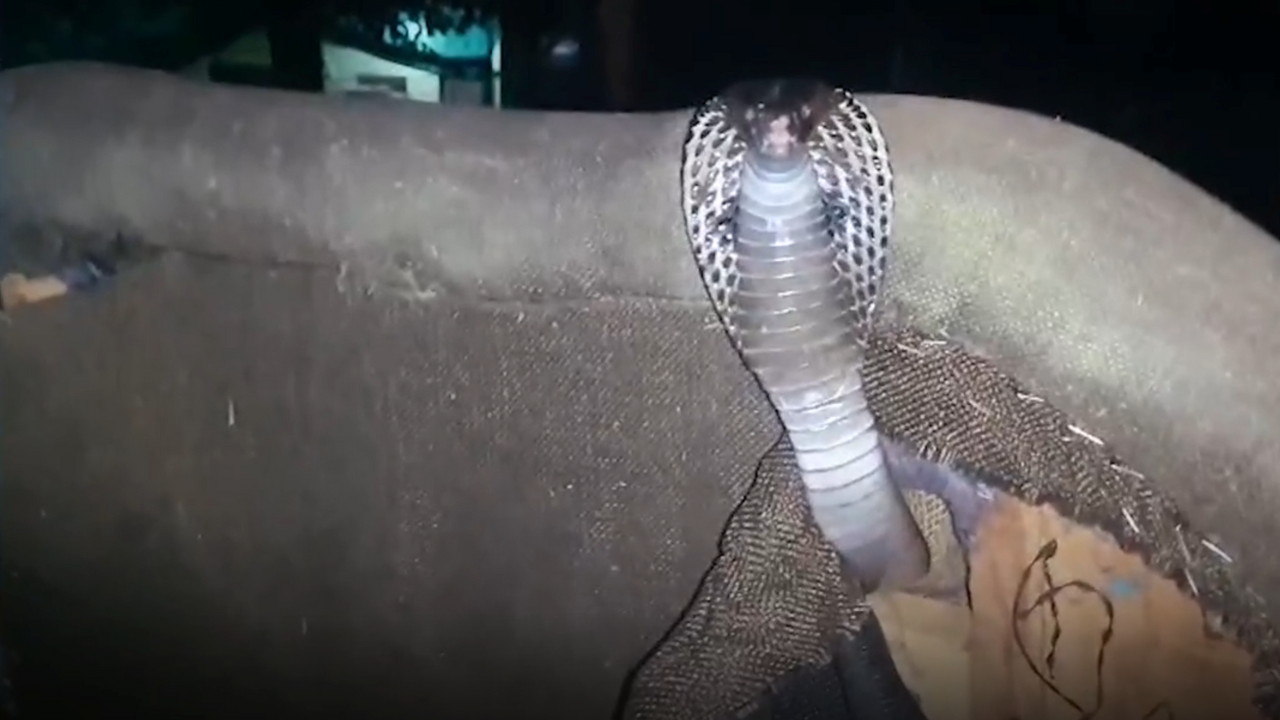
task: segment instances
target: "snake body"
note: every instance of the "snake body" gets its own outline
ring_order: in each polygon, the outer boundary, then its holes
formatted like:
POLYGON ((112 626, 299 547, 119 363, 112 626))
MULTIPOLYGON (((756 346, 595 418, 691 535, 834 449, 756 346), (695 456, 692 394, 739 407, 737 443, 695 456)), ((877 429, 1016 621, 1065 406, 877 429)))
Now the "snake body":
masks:
POLYGON ((815 521, 866 590, 905 585, 926 574, 930 554, 892 477, 863 390, 864 339, 884 275, 894 200, 892 174, 885 141, 871 112, 849 93, 810 80, 766 80, 734 85, 696 109, 684 150, 682 188, 686 227, 703 282, 727 333, 777 411, 794 449, 815 521))
POLYGON ((1206 537, 1198 543, 1174 504, 1149 489, 1084 488, 1071 504, 1053 501, 1078 489, 1059 488, 1047 479, 1035 484, 1000 482, 990 488, 955 467, 926 460, 878 433, 862 389, 863 346, 884 277, 894 205, 893 176, 884 137, 870 111, 849 93, 810 80, 771 80, 735 84, 695 110, 683 150, 681 193, 686 229, 703 282, 722 325, 779 414, 794 453, 816 523, 866 590, 910 585, 951 549, 935 519, 942 503, 962 550, 969 553, 993 487, 1032 504, 1051 504, 1068 517, 1108 531, 1179 585, 1254 655, 1255 705, 1267 717, 1280 717, 1280 636, 1257 595, 1230 576, 1230 560, 1212 554, 1206 537), (929 529, 927 552, 919 530, 929 529))

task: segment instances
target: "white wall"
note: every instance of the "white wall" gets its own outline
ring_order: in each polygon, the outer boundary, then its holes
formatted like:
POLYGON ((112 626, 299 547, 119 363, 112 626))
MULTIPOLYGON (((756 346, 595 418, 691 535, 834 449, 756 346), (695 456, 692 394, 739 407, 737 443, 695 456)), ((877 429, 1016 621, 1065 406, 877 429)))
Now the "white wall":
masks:
MULTIPOLYGON (((405 91, 403 96, 414 101, 437 103, 441 101, 441 82, 439 77, 431 72, 398 64, 354 48, 323 42, 322 53, 324 92, 338 94, 362 92, 388 92, 363 80, 361 76, 403 78, 405 91)), ((221 51, 200 60, 178 72, 192 78, 209 79, 209 65, 213 62, 226 65, 270 68, 270 49, 265 32, 256 31, 247 34, 221 51)), ((501 60, 501 45, 500 40, 493 50, 492 65, 495 71, 499 71, 501 60)), ((494 97, 496 106, 501 104, 501 78, 494 77, 494 97)))
POLYGON ((324 42, 322 46, 324 81, 324 92, 329 93, 339 93, 369 91, 378 91, 377 87, 362 83, 362 76, 374 76, 403 78, 405 83, 405 96, 409 99, 424 102, 440 102, 440 80, 438 76, 422 70, 408 67, 371 55, 360 50, 324 42))

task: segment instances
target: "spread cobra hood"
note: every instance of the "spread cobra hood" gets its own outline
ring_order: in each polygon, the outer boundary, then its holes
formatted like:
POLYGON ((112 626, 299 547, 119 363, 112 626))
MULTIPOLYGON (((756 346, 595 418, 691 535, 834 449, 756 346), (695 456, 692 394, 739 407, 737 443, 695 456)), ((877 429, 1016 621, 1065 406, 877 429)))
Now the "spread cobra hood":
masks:
MULTIPOLYGON (((126 236, 161 252, 97 293, 20 309, 0 329, 3 382, 0 507, 5 630, 29 673, 98 695, 208 713, 270 712, 401 717, 405 708, 438 716, 603 718, 613 709, 625 676, 678 618, 714 557, 723 524, 779 432, 775 418, 715 320, 684 238, 676 185, 687 112, 628 117, 489 112, 327 98, 198 84, 157 73, 72 63, 11 71, 0 78, 0 214, 9 270, 40 271, 59 250, 126 236)), ((1267 549, 1280 538, 1280 383, 1270 365, 1279 354, 1280 245, 1203 192, 1138 154, 1082 130, 1022 113, 945 99, 868 97, 894 152, 899 214, 888 286, 890 320, 868 356, 868 396, 888 435, 969 463, 1013 486, 1090 514, 1089 491, 1135 472, 1130 491, 1176 500, 1192 533, 1207 533, 1233 562, 1190 558, 1230 615, 1280 611, 1280 568, 1267 549), (1016 401, 1039 398, 1047 416, 1016 401)), ((1171 531, 1160 529, 1158 561, 1178 566, 1171 531)), ((1248 627, 1255 645, 1270 643, 1269 626, 1248 627)), ((39 695, 51 707, 83 692, 39 695)))

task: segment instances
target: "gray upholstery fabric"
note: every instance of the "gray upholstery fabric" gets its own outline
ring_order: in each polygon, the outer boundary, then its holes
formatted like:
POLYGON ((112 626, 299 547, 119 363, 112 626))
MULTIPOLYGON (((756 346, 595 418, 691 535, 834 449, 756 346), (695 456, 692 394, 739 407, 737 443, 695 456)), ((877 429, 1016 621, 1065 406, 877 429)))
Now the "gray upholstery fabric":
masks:
MULTIPOLYGON (((676 171, 686 113, 631 117, 508 113, 345 100, 197 84, 155 73, 90 65, 56 65, 9 72, 0 79, 0 230, 16 243, 5 259, 16 268, 37 267, 53 245, 121 233, 173 251, 98 294, 20 310, 1 329, 0 518, 6 617, 30 666, 76 652, 83 678, 121 683, 206 714, 306 710, 317 716, 464 713, 468 717, 602 717, 612 710, 624 675, 674 621, 712 560, 718 533, 778 428, 711 315, 679 225, 676 171)), ((925 98, 871 97, 894 151, 901 201, 889 292, 896 320, 959 341, 1065 411, 1177 499, 1275 609, 1280 602, 1280 564, 1269 561, 1268 541, 1280 531, 1279 385, 1268 367, 1280 344, 1267 325, 1276 314, 1280 246, 1212 198, 1130 150, 1057 122, 981 105, 925 98)))

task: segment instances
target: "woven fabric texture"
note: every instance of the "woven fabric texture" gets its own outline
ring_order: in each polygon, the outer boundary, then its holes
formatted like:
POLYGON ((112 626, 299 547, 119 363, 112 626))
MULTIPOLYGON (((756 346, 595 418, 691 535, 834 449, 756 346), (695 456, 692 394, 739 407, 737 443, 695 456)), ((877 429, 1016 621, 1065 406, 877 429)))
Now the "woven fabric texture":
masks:
MULTIPOLYGON (((917 448, 927 459, 954 464, 998 489, 1031 504, 1049 504, 1065 515, 1103 530, 1197 599, 1206 610, 1206 631, 1223 632, 1255 653, 1256 706, 1269 718, 1276 715, 1280 639, 1258 596, 1231 572, 1230 564, 1153 483, 1120 463, 1099 440, 1083 432, 1042 399, 1025 392, 986 361, 914 331, 899 329, 878 333, 870 346, 867 383, 869 399, 887 434, 917 448)), ((730 518, 719 555, 689 610, 637 676, 629 706, 630 718, 685 720, 738 717, 754 709, 752 704, 789 673, 828 663, 840 632, 856 633, 872 610, 844 581, 834 553, 811 522, 789 448, 783 442, 762 461, 751 492, 730 518)), ((913 502, 926 534, 939 535, 937 506, 913 502)))
MULTIPOLYGON (((616 709, 625 677, 656 646, 631 699, 651 717, 740 706, 776 670, 825 658, 831 631, 856 629, 859 603, 837 591, 808 530, 739 516, 741 553, 730 544, 690 610, 729 516, 779 435, 777 421, 711 315, 679 222, 677 168, 688 112, 630 116, 502 112, 361 102, 192 82, 159 72, 63 63, 0 74, 0 233, 0 263, 30 272, 68 247, 126 236, 159 253, 98 292, 26 308, 0 324, 0 535, 4 629, 17 652, 14 674, 45 673, 47 710, 70 718, 75 697, 170 717, 605 718, 616 709), (752 602, 788 606, 771 624, 789 633, 769 649, 749 631, 720 630, 752 602), (717 646, 733 680, 674 698, 661 674, 700 670, 717 646), (703 629, 702 651, 660 642, 687 609, 703 629)), ((1280 334, 1264 332, 1280 314, 1280 246, 1218 201, 1144 157, 1070 125, 980 104, 916 97, 868 97, 894 150, 902 202, 887 296, 894 311, 870 357, 872 405, 891 436, 931 457, 960 463, 1012 494, 1100 525, 1200 597, 1218 624, 1258 653, 1261 682, 1275 658, 1267 614, 1280 612, 1280 570, 1271 547, 1280 531, 1280 385, 1273 370, 1280 334), (1209 549, 1212 539, 1235 560, 1229 567, 1209 549)))

